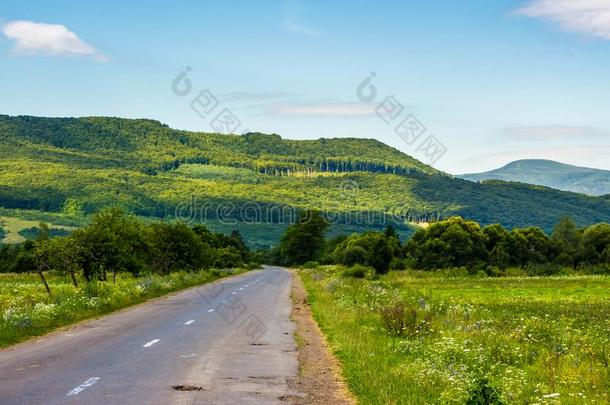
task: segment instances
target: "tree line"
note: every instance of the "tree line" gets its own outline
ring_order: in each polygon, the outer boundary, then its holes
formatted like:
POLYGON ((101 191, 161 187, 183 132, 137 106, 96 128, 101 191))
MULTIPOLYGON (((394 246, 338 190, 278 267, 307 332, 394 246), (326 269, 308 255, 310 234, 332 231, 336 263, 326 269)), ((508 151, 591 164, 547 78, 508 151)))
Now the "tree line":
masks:
POLYGON ((393 226, 388 226, 384 232, 374 231, 341 236, 326 240, 323 234, 329 225, 321 214, 311 211, 304 211, 296 223, 288 228, 278 247, 269 253, 269 260, 279 264, 292 265, 302 265, 308 262, 317 262, 350 266, 359 265, 370 266, 380 275, 392 269, 403 269, 408 268, 428 270, 464 267, 473 272, 483 271, 490 275, 501 275, 509 266, 527 269, 529 274, 553 274, 564 268, 585 269, 593 272, 610 273, 610 224, 600 223, 580 229, 571 218, 565 218, 556 224, 551 234, 547 235, 540 227, 515 228, 509 231, 497 223, 481 227, 477 222, 455 217, 433 223, 428 227, 417 231, 408 241, 402 244, 393 226))
POLYGON ((91 224, 77 230, 70 236, 51 238, 47 224, 41 224, 36 239, 17 245, 5 245, 0 248, 0 272, 37 272, 48 293, 51 293, 45 279, 44 272, 53 271, 70 275, 75 286, 77 286, 77 275, 81 275, 88 282, 114 280, 118 272, 128 272, 136 276, 140 276, 153 273, 162 275, 181 270, 198 271, 214 268, 232 268, 245 266, 256 259, 237 230, 228 235, 212 232, 203 225, 189 226, 182 222, 160 222, 146 223, 116 208, 110 208, 93 215, 91 224))

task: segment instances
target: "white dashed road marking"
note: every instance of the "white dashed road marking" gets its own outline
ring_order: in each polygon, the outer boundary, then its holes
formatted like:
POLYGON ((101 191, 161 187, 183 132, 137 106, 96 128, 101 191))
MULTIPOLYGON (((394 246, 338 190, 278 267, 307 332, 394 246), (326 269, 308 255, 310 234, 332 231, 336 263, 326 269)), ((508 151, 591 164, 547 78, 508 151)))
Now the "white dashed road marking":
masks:
POLYGON ((190 320, 186 322, 185 321, 184 325, 190 325, 196 321, 194 320, 190 320))
POLYGON ((72 390, 66 395, 71 396, 73 396, 78 394, 83 391, 87 388, 95 384, 100 378, 98 377, 93 377, 91 378, 90 378, 80 385, 72 390))
POLYGON ((210 309, 209 311, 208 309, 208 313, 214 312, 214 309, 210 309))
POLYGON ((144 348, 150 347, 155 344, 159 342, 161 340, 157 339, 155 339, 143 345, 144 348))

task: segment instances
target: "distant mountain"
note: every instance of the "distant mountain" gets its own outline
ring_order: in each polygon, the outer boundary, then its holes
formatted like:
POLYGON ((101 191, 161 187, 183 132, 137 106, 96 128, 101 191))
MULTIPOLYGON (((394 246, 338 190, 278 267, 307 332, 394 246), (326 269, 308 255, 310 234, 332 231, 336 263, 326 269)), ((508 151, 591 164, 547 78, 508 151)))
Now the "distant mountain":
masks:
POLYGON ((225 232, 238 228, 252 246, 273 245, 299 209, 315 209, 324 212, 332 223, 332 233, 346 233, 368 229, 382 229, 389 223, 395 224, 404 235, 412 231, 411 223, 421 223, 457 215, 485 224, 498 223, 510 228, 537 225, 549 231, 562 216, 571 215, 580 226, 610 220, 610 197, 593 197, 532 185, 492 181, 481 184, 452 177, 376 140, 349 138, 306 140, 288 140, 274 134, 250 133, 243 135, 230 135, 176 130, 154 120, 99 117, 73 118, 48 118, 0 115, 0 206, 9 209, 36 210, 85 216, 107 206, 117 206, 141 216, 206 222, 212 229, 225 232))
POLYGON ((596 196, 600 196, 610 194, 610 171, 597 169, 580 167, 549 160, 528 159, 513 162, 501 168, 481 173, 457 175, 456 177, 472 181, 499 180, 513 182, 518 182, 549 187, 561 190, 596 196))

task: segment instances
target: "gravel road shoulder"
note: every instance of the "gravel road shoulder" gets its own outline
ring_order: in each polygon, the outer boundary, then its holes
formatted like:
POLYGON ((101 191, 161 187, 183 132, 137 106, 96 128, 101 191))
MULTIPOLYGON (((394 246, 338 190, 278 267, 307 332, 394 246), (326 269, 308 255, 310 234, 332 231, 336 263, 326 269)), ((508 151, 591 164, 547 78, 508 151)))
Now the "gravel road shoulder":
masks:
POLYGON ((334 404, 351 405, 357 403, 349 392, 342 378, 340 364, 332 354, 317 324, 314 320, 307 299, 307 293, 297 272, 293 271, 292 291, 291 296, 293 304, 293 311, 291 317, 296 325, 295 339, 298 347, 299 373, 298 377, 290 383, 292 391, 306 394, 302 397, 283 398, 289 403, 302 405, 311 404, 334 404))

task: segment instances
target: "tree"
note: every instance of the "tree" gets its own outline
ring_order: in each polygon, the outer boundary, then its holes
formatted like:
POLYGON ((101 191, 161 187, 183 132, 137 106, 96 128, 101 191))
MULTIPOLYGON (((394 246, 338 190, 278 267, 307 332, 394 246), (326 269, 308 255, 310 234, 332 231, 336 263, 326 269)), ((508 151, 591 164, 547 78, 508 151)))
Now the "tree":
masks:
POLYGON ((415 260, 417 266, 421 268, 430 269, 457 266, 473 266, 488 260, 487 237, 478 224, 472 221, 466 221, 458 216, 432 224, 429 228, 419 230, 406 245, 405 253, 415 260))
POLYGON ((582 238, 582 258, 585 263, 592 264, 598 264, 602 262, 604 258, 604 253, 610 245, 610 224, 604 223, 593 225, 585 229, 582 238))
POLYGON ((115 208, 109 208, 93 216, 92 224, 74 232, 73 237, 76 242, 83 272, 87 281, 91 281, 95 277, 102 281, 107 281, 107 272, 111 270, 115 281, 117 271, 126 270, 136 275, 143 266, 147 248, 146 239, 142 237, 143 229, 142 224, 130 216, 125 215, 121 209, 115 208))
POLYGON ((186 269, 191 270, 210 267, 212 258, 209 245, 205 244, 198 235, 184 223, 179 222, 177 223, 157 223, 153 224, 148 227, 148 236, 151 260, 151 266, 153 270, 160 274, 167 274, 173 271, 186 269))
POLYGON ((490 264, 494 265, 501 269, 504 269, 508 267, 510 263, 510 255, 508 252, 508 245, 504 242, 500 242, 495 245, 490 253, 490 264))
POLYGON ((578 251, 581 244, 582 234, 578 229, 574 221, 568 217, 564 217, 560 221, 554 228, 551 238, 556 250, 556 263, 563 265, 572 266, 576 264, 578 251))
POLYGON ((378 274, 384 274, 388 272, 390 263, 400 252, 400 247, 394 237, 388 238, 385 233, 373 231, 369 231, 361 234, 353 234, 338 245, 333 255, 339 263, 349 266, 360 264, 373 267, 378 274))
POLYGON ((481 229, 486 238, 486 246, 488 251, 491 252, 498 243, 503 243, 507 246, 511 237, 510 233, 503 227, 499 224, 493 224, 485 226, 481 229))
POLYGON ((46 247, 46 243, 49 239, 49 229, 48 225, 44 223, 40 223, 40 232, 34 244, 34 254, 37 271, 48 295, 51 296, 52 294, 49 286, 43 273, 51 269, 51 257, 50 259, 51 252, 46 247))
POLYGON ((328 226, 328 222, 319 212, 307 210, 301 212, 295 224, 290 225, 280 240, 279 250, 281 257, 286 264, 302 264, 308 261, 317 260, 322 254, 325 242, 324 233, 328 226))
POLYGON ((233 247, 223 247, 225 248, 216 249, 214 253, 213 263, 213 267, 222 269, 240 267, 238 266, 243 266, 244 263, 240 251, 233 247))
POLYGON ((384 233, 385 237, 389 239, 392 238, 399 239, 399 237, 394 226, 390 224, 386 226, 384 233))
POLYGON ((518 248, 521 264, 541 264, 546 263, 552 260, 554 250, 550 238, 545 234, 543 230, 537 227, 530 227, 522 229, 516 229, 512 231, 513 237, 518 238, 520 244, 518 248))
POLYGON ((69 237, 61 237, 59 238, 54 238, 42 241, 37 244, 36 250, 38 258, 43 258, 46 262, 46 267, 50 270, 61 272, 67 272, 70 276, 74 287, 78 287, 78 283, 76 277, 76 273, 80 268, 77 255, 77 247, 73 238, 69 237))

